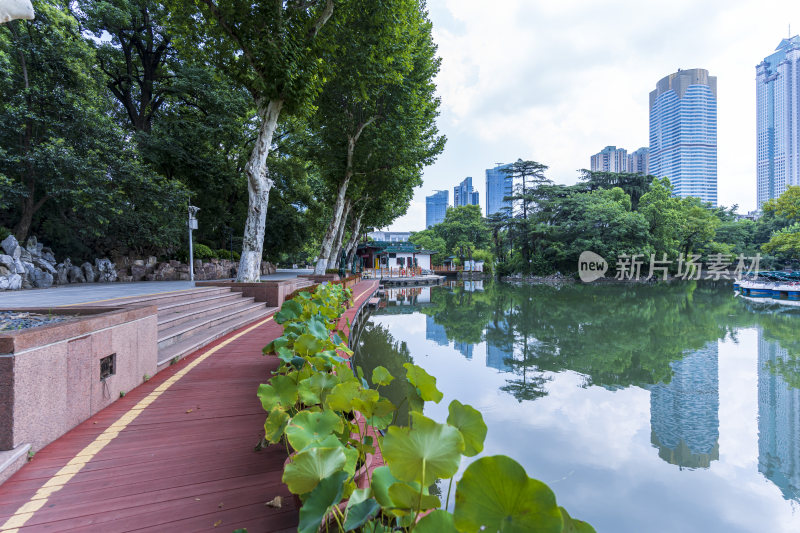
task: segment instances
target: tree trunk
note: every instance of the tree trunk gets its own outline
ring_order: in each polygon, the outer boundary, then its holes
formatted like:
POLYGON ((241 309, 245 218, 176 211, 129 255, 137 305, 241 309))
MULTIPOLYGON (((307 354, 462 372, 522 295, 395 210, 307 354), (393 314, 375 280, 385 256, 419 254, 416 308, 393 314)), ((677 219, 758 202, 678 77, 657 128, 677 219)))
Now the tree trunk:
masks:
POLYGON ((314 275, 320 275, 324 274, 338 231, 345 205, 345 196, 351 175, 346 175, 344 180, 340 185, 334 207, 333 215, 322 241, 321 249, 315 266, 314 275))
POLYGON ((33 205, 32 199, 24 198, 22 202, 22 206, 20 218, 14 230, 14 235, 18 242, 23 243, 27 237, 31 227, 33 214, 32 203, 33 205))
POLYGON ((260 280, 260 268, 262 257, 265 229, 265 223, 268 205, 269 195, 273 182, 268 176, 267 159, 281 109, 283 105, 283 100, 270 100, 266 107, 261 107, 259 114, 262 120, 260 131, 245 169, 248 181, 249 206, 243 238, 242 251, 237 278, 236 282, 256 282, 260 280))
POLYGON ((345 262, 348 266, 352 265, 355 255, 361 226, 361 222, 363 215, 363 211, 358 216, 354 218, 351 227, 351 234, 345 249, 347 257, 345 262))
POLYGON ((316 263, 314 274, 319 275, 324 274, 334 243, 342 216, 347 188, 354 172, 353 165, 353 157, 356 144, 363 130, 377 119, 377 116, 372 116, 364 122, 359 124, 354 135, 348 137, 345 174, 339 189, 336 201, 334 205, 334 214, 322 242, 321 250, 316 263))
POLYGON ((349 199, 345 199, 345 208, 337 232, 335 241, 328 259, 328 269, 337 268, 339 261, 343 240, 348 218, 350 214, 352 203, 349 199))

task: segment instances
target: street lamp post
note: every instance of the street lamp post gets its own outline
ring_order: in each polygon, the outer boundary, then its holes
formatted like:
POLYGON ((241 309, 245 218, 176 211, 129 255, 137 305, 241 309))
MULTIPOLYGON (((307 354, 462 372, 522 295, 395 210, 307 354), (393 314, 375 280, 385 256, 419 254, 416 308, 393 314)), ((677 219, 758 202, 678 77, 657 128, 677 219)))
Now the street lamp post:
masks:
POLYGON ((194 281, 193 254, 193 242, 192 231, 199 228, 198 227, 196 215, 200 208, 190 205, 188 207, 188 220, 189 242, 189 265, 190 281, 194 281))

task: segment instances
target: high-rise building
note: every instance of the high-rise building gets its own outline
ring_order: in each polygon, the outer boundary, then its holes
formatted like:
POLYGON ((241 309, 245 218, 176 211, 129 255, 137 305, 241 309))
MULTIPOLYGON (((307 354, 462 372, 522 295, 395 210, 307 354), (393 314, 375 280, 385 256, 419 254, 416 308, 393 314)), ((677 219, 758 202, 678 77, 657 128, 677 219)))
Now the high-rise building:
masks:
POLYGON ((775 371, 776 366, 783 364, 791 364, 792 358, 788 351, 776 341, 768 339, 763 330, 759 328, 758 333, 758 425, 759 471, 779 488, 786 499, 800 501, 800 389, 791 386, 784 380, 784 376, 775 371))
POLYGON ((719 459, 719 399, 718 346, 717 341, 712 341, 702 349, 686 354, 682 359, 671 363, 673 374, 670 384, 659 383, 650 387, 651 397, 651 442, 659 451, 659 457, 669 463, 683 467, 696 468, 709 468, 712 461, 719 459))
POLYGON ((454 207, 470 205, 479 205, 479 197, 478 192, 473 190, 472 181, 472 177, 466 177, 461 183, 454 188, 454 207))
POLYGON ((510 168, 511 164, 502 164, 490 169, 486 169, 486 215, 488 216, 505 209, 512 209, 512 201, 503 199, 513 194, 513 179, 511 175, 503 171, 503 169, 510 168))
POLYGON ((608 146, 596 154, 591 156, 590 163, 590 170, 593 172, 611 172, 648 174, 649 166, 649 150, 646 146, 628 154, 626 149, 613 146, 608 146))
POLYGON ((649 97, 650 123, 649 173, 659 177, 668 177, 673 185, 675 195, 681 197, 697 197, 716 206, 717 202, 717 78, 704 69, 689 69, 676 72, 661 79, 649 97))
POLYGON ((649 172, 649 149, 646 147, 642 147, 628 154, 627 159, 627 172, 647 175, 649 172))
POLYGON ((603 172, 627 172, 627 151, 623 148, 618 148, 615 146, 608 146, 596 154, 591 156, 590 167, 590 171, 603 172))
POLYGON ((800 185, 800 35, 781 40, 775 51, 756 67, 757 131, 757 203, 759 210, 766 200, 780 196, 790 185, 800 185))
POLYGON ((449 346, 449 341, 444 326, 436 323, 434 317, 426 314, 426 339, 431 340, 442 346, 449 346))
POLYGON ((441 190, 436 192, 432 195, 426 197, 426 228, 429 228, 444 221, 449 201, 449 192, 446 190, 441 190))

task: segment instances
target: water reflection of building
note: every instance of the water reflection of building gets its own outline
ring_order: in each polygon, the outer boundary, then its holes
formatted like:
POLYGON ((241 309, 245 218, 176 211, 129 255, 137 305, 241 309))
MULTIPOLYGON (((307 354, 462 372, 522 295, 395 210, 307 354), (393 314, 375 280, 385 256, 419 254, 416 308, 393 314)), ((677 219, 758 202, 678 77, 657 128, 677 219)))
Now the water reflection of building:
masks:
POLYGON ((505 360, 513 358, 511 351, 504 351, 500 346, 487 343, 487 349, 486 366, 505 372, 510 372, 511 368, 505 360))
POLYGON ((442 346, 447 346, 449 343, 444 326, 439 324, 436 324, 433 316, 426 315, 426 339, 431 340, 442 346))
POLYGON ((659 451, 659 457, 672 464, 689 468, 709 468, 711 461, 719 460, 719 401, 718 346, 714 340, 701 350, 688 354, 681 360, 672 363, 673 377, 669 384, 660 383, 651 387, 651 442, 659 451))
POLYGON ((467 359, 471 360, 473 356, 473 351, 474 345, 470 343, 460 342, 454 342, 454 348, 462 354, 467 359))
POLYGON ((483 280, 466 280, 463 282, 464 290, 467 292, 484 291, 483 280))
POLYGON ((789 387, 781 376, 770 370, 769 366, 788 358, 788 353, 777 342, 764 339, 762 329, 758 331, 758 415, 759 437, 759 471, 768 479, 778 486, 786 499, 800 500, 800 389, 789 387))

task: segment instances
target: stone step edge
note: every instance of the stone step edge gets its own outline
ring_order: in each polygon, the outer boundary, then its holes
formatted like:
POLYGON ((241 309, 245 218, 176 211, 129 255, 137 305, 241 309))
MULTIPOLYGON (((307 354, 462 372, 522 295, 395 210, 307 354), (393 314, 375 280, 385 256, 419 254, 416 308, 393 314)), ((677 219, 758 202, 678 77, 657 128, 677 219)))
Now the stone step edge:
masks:
POLYGON ((159 331, 158 342, 160 344, 164 341, 176 336, 182 335, 193 330, 199 329, 211 322, 218 321, 218 324, 207 326, 212 328, 220 324, 228 319, 233 319, 235 315, 251 310, 257 312, 256 310, 260 308, 265 309, 266 307, 265 302, 256 302, 234 311, 220 313, 209 317, 200 318, 178 325, 159 331))
MULTIPOLYGON (((185 312, 174 312, 168 314, 162 318, 160 316, 157 324, 162 332, 170 328, 162 326, 169 324, 169 323, 195 315, 217 311, 229 311, 231 307, 238 306, 244 308, 252 304, 256 303, 253 297, 246 298, 242 298, 224 302, 214 306, 191 309, 185 312)), ((199 318, 205 318, 201 316, 199 318)), ((212 314, 209 318, 213 316, 212 314)))
POLYGON ((241 319, 235 319, 218 325, 206 331, 207 335, 203 335, 197 334, 159 350, 157 365, 157 371, 159 372, 168 366, 174 361, 178 361, 224 336, 257 322, 277 312, 280 308, 266 308, 265 312, 255 316, 251 316, 241 319))
POLYGON ((160 300, 190 296, 194 296, 200 294, 220 293, 224 292, 222 288, 214 287, 197 287, 188 289, 181 289, 173 291, 167 291, 160 293, 155 293, 116 298, 102 303, 105 306, 123 306, 136 304, 153 302, 153 306, 158 304, 154 300, 160 300))

